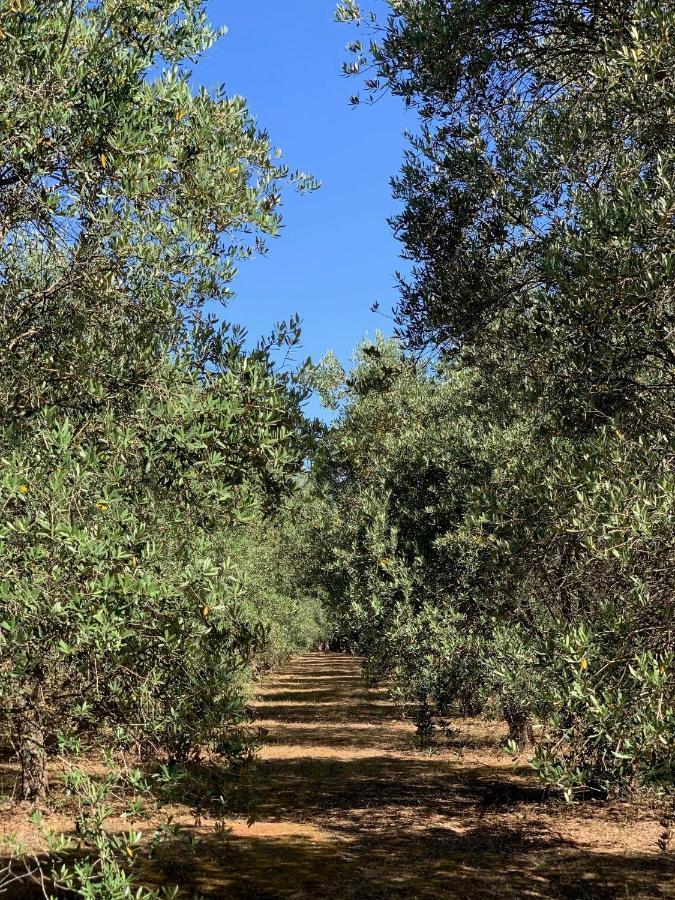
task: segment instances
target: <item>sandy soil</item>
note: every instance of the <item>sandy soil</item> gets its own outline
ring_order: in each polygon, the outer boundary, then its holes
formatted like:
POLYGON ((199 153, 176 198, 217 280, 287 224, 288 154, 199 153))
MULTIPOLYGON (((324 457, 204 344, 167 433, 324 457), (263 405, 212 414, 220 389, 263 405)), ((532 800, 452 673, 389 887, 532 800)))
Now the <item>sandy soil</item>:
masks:
MULTIPOLYGON (((656 845, 661 829, 654 813, 631 805, 590 803, 568 804, 547 797, 526 767, 516 769, 498 747, 502 730, 476 719, 457 720, 455 732, 442 744, 423 751, 417 747, 413 727, 401 718, 382 690, 367 688, 354 659, 342 654, 314 654, 298 659, 266 681, 255 701, 257 723, 270 731, 253 786, 256 822, 249 827, 245 815, 227 820, 227 834, 214 834, 215 820, 204 813, 197 822, 187 809, 172 810, 199 842, 191 855, 167 843, 147 873, 148 884, 180 884, 187 898, 534 898, 675 898, 675 854, 661 855, 656 845)), ((4 827, 12 824, 6 807, 4 827)))

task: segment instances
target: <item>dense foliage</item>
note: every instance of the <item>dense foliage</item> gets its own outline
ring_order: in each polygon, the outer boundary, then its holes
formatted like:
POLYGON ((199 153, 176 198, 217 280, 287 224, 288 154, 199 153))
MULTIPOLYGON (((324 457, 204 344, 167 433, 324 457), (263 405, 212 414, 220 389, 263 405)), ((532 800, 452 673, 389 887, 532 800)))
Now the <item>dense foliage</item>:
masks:
MULTIPOLYGON (((243 682, 252 665, 312 640, 316 612, 285 592, 283 573, 273 598, 263 588, 254 555, 275 556, 264 526, 292 494, 307 450, 308 430, 300 411, 302 393, 289 376, 274 370, 269 342, 246 354, 243 333, 218 322, 204 303, 227 299, 236 259, 247 256, 278 228, 279 190, 285 180, 312 187, 305 176, 290 176, 238 97, 192 90, 181 60, 197 57, 215 38, 197 1, 163 0, 151 3, 65 0, 21 0, 0 10, 2 48, 0 150, 0 493, 0 726, 20 755, 25 800, 42 799, 47 789, 46 754, 100 744, 159 751, 171 760, 183 759, 208 746, 218 750, 241 710, 243 682)), ((294 323, 277 335, 281 342, 297 339, 294 323)))
MULTIPOLYGON (((365 85, 371 98, 387 88, 419 112, 419 127, 394 188, 404 207, 393 224, 413 265, 411 276, 402 280, 397 322, 411 360, 394 345, 364 346, 345 388, 342 412, 326 441, 316 470, 324 505, 319 530, 333 546, 331 601, 373 666, 394 676, 401 692, 416 703, 422 727, 458 703, 466 710, 499 709, 518 743, 539 735, 535 762, 546 779, 570 792, 588 787, 605 792, 639 784, 672 785, 675 775, 675 712, 673 558, 675 359, 675 192, 675 10, 655 0, 585 3, 568 0, 499 3, 452 0, 400 0, 383 26, 371 21, 369 50, 356 41, 354 72, 369 69, 365 85)), ((340 8, 340 19, 358 19, 358 8, 350 2, 340 8)))
POLYGON ((425 734, 452 712, 504 717, 512 747, 535 743, 533 762, 544 779, 567 792, 671 789, 675 780, 675 39, 675 8, 658 0, 391 0, 388 19, 362 21, 354 0, 340 4, 338 16, 368 31, 371 42, 351 44, 368 100, 388 90, 419 114, 402 170, 392 184, 401 207, 392 224, 412 267, 400 283, 396 338, 361 345, 349 374, 334 359, 290 373, 274 365, 275 349, 299 341, 297 320, 249 350, 245 333, 221 320, 237 265, 278 232, 280 193, 287 183, 311 189, 310 177, 289 173, 239 97, 193 89, 187 66, 216 40, 198 0, 15 0, 0 4, 0 743, 12 746, 21 765, 21 798, 33 803, 45 800, 48 756, 118 748, 165 764, 159 783, 134 770, 92 780, 74 767, 64 783, 82 805, 77 828, 98 852, 51 876, 52 883, 81 896, 130 897, 131 878, 119 858, 133 856, 134 836, 109 836, 103 826, 109 796, 170 791, 172 763, 241 751, 232 727, 242 718, 247 685, 255 674, 326 636, 361 653, 373 677, 386 677, 425 734), (301 412, 310 384, 338 414, 319 436, 301 412))

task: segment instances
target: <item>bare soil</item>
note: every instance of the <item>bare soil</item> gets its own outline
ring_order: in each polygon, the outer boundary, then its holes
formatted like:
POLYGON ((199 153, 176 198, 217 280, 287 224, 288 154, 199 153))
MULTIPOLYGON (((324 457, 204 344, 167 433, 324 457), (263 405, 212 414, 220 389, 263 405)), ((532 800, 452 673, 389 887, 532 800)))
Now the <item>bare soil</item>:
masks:
MULTIPOLYGON (((500 898, 675 898, 675 855, 659 853, 657 842, 662 829, 655 811, 632 804, 570 803, 546 795, 527 766, 516 767, 499 748, 503 729, 478 719, 458 719, 450 736, 431 748, 420 749, 410 722, 403 720, 382 689, 370 689, 360 675, 358 661, 346 655, 318 653, 299 658, 264 682, 254 702, 258 724, 270 731, 253 784, 255 823, 247 824, 248 813, 228 818, 224 835, 216 819, 177 807, 171 812, 198 841, 192 853, 166 843, 147 873, 147 884, 179 884, 187 898, 500 898)), ((21 821, 17 811, 0 805, 0 818, 5 830, 16 830, 21 821)))

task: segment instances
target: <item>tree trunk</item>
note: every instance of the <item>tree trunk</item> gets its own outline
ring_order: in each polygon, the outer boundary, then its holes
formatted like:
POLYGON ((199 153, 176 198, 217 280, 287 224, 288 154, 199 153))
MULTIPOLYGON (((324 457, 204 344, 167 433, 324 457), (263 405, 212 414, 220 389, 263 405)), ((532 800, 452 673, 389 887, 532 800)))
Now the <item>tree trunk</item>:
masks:
POLYGON ((418 705, 413 713, 412 718, 417 730, 417 736, 420 742, 423 746, 431 737, 434 731, 434 722, 433 711, 430 704, 428 695, 423 694, 418 694, 418 705))
POLYGON ((45 739, 42 721, 38 707, 28 702, 19 716, 17 731, 17 744, 18 754, 21 770, 21 790, 22 800, 34 804, 45 799, 48 791, 47 758, 45 748, 45 739))
POLYGON ((508 703, 504 705, 504 716, 509 728, 508 741, 512 741, 521 747, 534 743, 532 722, 528 713, 515 704, 508 703))

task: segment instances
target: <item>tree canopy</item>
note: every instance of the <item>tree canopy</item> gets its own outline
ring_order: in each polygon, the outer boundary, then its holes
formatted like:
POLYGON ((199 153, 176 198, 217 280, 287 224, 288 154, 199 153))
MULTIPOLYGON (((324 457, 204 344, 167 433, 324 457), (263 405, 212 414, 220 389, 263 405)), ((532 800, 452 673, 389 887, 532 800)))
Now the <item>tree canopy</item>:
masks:
POLYGON ((672 783, 675 746, 673 692, 673 446, 675 395, 673 196, 675 180, 673 28, 672 5, 656 2, 464 2, 460 0, 401 0, 384 22, 362 17, 351 1, 338 7, 338 19, 356 22, 370 40, 352 43, 355 59, 344 68, 363 80, 360 99, 373 100, 387 89, 417 111, 420 120, 393 191, 404 205, 392 224, 413 264, 411 277, 402 278, 396 325, 408 358, 397 344, 364 345, 345 385, 343 411, 320 452, 317 473, 338 576, 327 589, 359 645, 379 671, 392 673, 427 725, 453 705, 501 710, 518 741, 531 738, 533 721, 544 727, 534 760, 542 775, 571 794, 579 787, 609 792, 639 782, 672 783))
MULTIPOLYGON (((253 742, 241 733, 250 681, 282 658, 327 640, 361 655, 370 677, 385 680, 424 736, 453 714, 505 719, 511 753, 528 746, 540 778, 569 798, 645 791, 672 796, 675 767, 675 7, 662 0, 391 0, 386 18, 363 17, 354 0, 340 3, 337 16, 360 30, 345 71, 361 81, 356 103, 390 92, 418 114, 401 170, 391 183, 401 211, 390 222, 412 269, 399 283, 395 336, 361 343, 348 372, 332 357, 288 369, 275 364, 275 349, 298 347, 301 329, 295 316, 256 345, 224 316, 237 266, 279 232, 282 191, 316 187, 311 177, 289 171, 241 97, 193 88, 189 67, 217 38, 198 0, 14 0, 0 11, 0 741, 10 742, 20 762, 23 800, 43 803, 48 792, 47 759, 98 751, 133 752, 171 768, 210 754, 236 765, 253 742), (335 416, 329 423, 308 422, 303 404, 313 389, 335 416)), ((59 875, 61 886, 82 896, 131 897, 131 875, 119 861, 124 844, 104 838, 102 797, 81 774, 66 783, 90 796, 78 825, 105 862, 59 875)))

